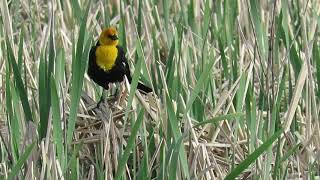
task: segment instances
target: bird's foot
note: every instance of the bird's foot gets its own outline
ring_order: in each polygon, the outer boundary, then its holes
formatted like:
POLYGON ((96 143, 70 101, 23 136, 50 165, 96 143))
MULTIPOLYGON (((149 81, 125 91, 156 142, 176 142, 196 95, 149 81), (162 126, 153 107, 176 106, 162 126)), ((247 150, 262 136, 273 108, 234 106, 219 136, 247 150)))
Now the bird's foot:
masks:
POLYGON ((100 108, 101 106, 105 105, 106 101, 105 97, 103 96, 102 95, 96 106, 96 108, 100 108))
POLYGON ((112 97, 114 101, 118 100, 120 95, 121 95, 121 90, 119 93, 119 88, 116 88, 115 92, 112 96, 112 97))
POLYGON ((96 108, 99 108, 103 106, 104 104, 105 106, 107 102, 106 99, 106 92, 107 91, 103 90, 99 101, 98 102, 96 106, 96 108))

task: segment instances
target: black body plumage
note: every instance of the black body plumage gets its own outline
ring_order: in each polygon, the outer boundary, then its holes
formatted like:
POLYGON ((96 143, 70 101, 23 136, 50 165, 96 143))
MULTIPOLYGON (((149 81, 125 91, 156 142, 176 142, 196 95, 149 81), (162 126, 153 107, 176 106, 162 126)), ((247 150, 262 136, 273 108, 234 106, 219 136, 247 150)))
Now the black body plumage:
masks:
MULTIPOLYGON (((109 83, 121 82, 124 80, 124 76, 126 76, 130 84, 132 79, 130 72, 129 66, 127 60, 125 56, 125 52, 120 46, 116 46, 118 51, 118 55, 116 59, 115 63, 111 69, 107 71, 104 70, 97 65, 96 60, 96 53, 95 55, 96 50, 99 45, 98 41, 97 45, 92 47, 90 51, 89 57, 89 61, 87 73, 92 80, 100 86, 107 90, 109 89, 109 83)), ((146 93, 152 92, 152 89, 140 83, 138 83, 137 89, 146 93)))

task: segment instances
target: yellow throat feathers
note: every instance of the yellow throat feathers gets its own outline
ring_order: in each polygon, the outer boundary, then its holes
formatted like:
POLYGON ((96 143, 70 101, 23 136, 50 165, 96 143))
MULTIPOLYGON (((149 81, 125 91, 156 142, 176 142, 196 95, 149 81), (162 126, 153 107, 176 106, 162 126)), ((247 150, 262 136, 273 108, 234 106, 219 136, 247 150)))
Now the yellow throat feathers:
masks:
POLYGON ((116 46, 104 45, 100 46, 98 46, 95 53, 96 55, 96 62, 99 67, 105 71, 108 71, 112 68, 115 63, 116 59, 118 55, 118 50, 116 46))

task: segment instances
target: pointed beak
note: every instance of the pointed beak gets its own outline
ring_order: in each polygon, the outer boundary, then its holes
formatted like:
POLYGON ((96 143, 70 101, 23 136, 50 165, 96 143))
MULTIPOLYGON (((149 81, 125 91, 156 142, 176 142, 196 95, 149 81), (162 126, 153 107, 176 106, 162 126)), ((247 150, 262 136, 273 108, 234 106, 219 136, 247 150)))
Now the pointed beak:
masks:
POLYGON ((118 39, 118 36, 117 35, 108 36, 111 38, 109 39, 116 40, 118 39))

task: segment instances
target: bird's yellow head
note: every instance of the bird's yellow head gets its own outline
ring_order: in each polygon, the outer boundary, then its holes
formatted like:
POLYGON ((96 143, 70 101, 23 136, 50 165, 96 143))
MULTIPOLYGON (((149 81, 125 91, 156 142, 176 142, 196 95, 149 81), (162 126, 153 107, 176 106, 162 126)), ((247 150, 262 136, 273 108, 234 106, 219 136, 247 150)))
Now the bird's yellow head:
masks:
POLYGON ((100 46, 101 45, 105 45, 114 46, 118 45, 118 33, 115 27, 111 27, 104 29, 101 33, 99 39, 100 46))

